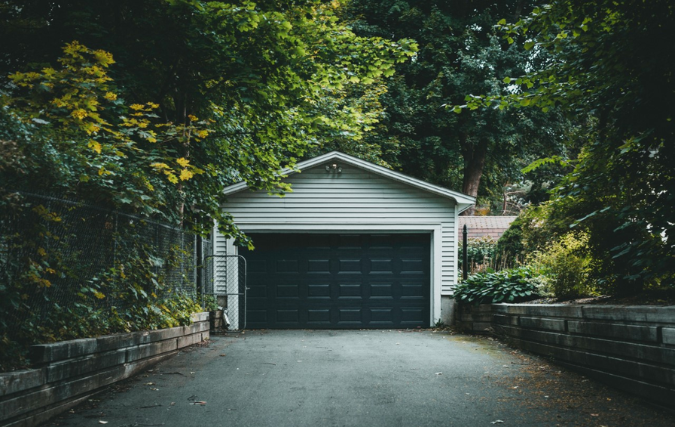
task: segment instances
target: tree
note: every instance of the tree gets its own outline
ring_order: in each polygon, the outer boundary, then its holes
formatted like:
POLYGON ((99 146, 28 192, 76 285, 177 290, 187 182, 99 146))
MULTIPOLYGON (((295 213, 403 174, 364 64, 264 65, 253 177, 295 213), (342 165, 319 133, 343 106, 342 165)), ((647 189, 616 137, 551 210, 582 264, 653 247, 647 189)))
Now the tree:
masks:
POLYGON ((520 170, 537 157, 535 153, 563 154, 563 135, 566 130, 566 121, 535 111, 514 111, 499 109, 473 110, 463 114, 452 114, 443 106, 458 104, 467 93, 505 94, 511 89, 502 82, 503 75, 522 72, 533 63, 544 59, 532 55, 520 46, 510 45, 495 33, 493 26, 498 17, 506 15, 515 20, 530 7, 528 2, 500 2, 480 0, 473 1, 424 3, 393 0, 365 1, 354 1, 349 11, 352 27, 357 34, 391 39, 410 38, 417 41, 420 48, 411 61, 397 66, 397 73, 388 83, 388 92, 381 97, 385 112, 381 131, 367 137, 365 141, 381 145, 384 160, 406 173, 442 185, 457 188, 472 196, 486 196, 501 200, 504 184, 522 181, 520 170))
MULTIPOLYGON (((522 75, 506 75, 504 79, 520 89, 510 94, 467 97, 467 109, 478 109, 497 104, 505 108, 536 108, 544 111, 559 107, 570 117, 579 118, 586 143, 573 169, 556 188, 553 219, 565 218, 570 226, 587 230, 590 236, 589 243, 596 257, 603 261, 601 275, 619 293, 639 292, 645 284, 673 285, 675 281, 675 176, 672 165, 675 159, 675 80, 672 75, 675 64, 675 51, 664 48, 661 42, 675 38, 675 4, 665 0, 634 2, 625 0, 588 2, 575 0, 561 0, 534 10, 515 24, 499 21, 508 43, 522 43, 526 49, 547 54, 554 59, 522 75)), ((538 163, 555 163, 559 159, 549 158, 538 163)))
MULTIPOLYGON (((156 186, 130 189, 127 184, 134 181, 135 168, 120 168, 115 175, 123 178, 112 188, 84 193, 81 183, 67 186, 67 190, 89 198, 95 195, 108 204, 128 210, 150 209, 151 213, 173 222, 182 222, 204 232, 216 218, 225 234, 237 234, 233 219, 220 208, 226 201, 221 191, 225 186, 243 179, 253 188, 276 192, 288 191, 277 171, 290 166, 311 147, 320 144, 323 136, 339 132, 359 136, 368 125, 367 111, 347 107, 329 110, 317 108, 317 104, 339 96, 352 85, 368 86, 380 76, 393 73, 393 65, 414 53, 415 45, 403 39, 396 43, 378 38, 357 36, 336 18, 335 12, 342 7, 340 1, 327 4, 313 0, 300 1, 222 2, 177 0, 127 1, 41 0, 29 3, 5 0, 0 8, 3 38, 17 43, 4 43, 0 55, 0 75, 20 70, 24 82, 37 70, 52 67, 62 46, 75 40, 96 52, 108 52, 116 63, 110 69, 110 92, 116 95, 121 110, 116 116, 139 113, 154 115, 153 123, 174 125, 177 134, 162 141, 164 153, 170 153, 172 160, 152 162, 156 176, 174 180, 163 165, 174 167, 179 158, 196 169, 190 180, 174 182, 163 195, 156 186), (198 122, 202 133, 197 135, 184 131, 198 122), (143 106, 143 110, 134 110, 133 105, 143 106)), ((89 131, 75 135, 51 134, 50 138, 74 138, 88 146, 89 131)), ((4 85, 8 98, 15 96, 13 87, 4 85)), ((98 154, 98 144, 87 148, 98 154)), ((34 121, 36 127, 52 125, 34 121)), ((145 136, 143 144, 154 144, 145 136)), ((36 153, 36 162, 45 153, 36 153)), ((101 131, 96 129, 93 140, 101 131)))

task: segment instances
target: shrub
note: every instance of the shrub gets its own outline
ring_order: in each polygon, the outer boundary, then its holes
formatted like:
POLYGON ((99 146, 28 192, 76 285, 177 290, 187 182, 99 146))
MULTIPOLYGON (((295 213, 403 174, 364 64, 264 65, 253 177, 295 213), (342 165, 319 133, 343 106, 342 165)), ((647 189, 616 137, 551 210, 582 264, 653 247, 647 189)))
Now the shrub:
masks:
POLYGON ((511 259, 515 259, 521 256, 524 251, 523 238, 523 220, 522 216, 520 216, 514 220, 506 231, 502 235, 497 242, 496 247, 496 251, 503 257, 511 259))
POLYGON ((569 233, 547 245, 543 250, 535 251, 527 260, 532 264, 538 265, 547 279, 546 289, 559 299, 571 299, 585 296, 596 295, 597 284, 593 276, 596 263, 588 252, 588 234, 580 233, 569 233))
MULTIPOLYGON (((495 256, 496 252, 496 241, 488 237, 477 239, 473 238, 468 240, 467 245, 468 270, 469 274, 483 270, 489 267, 494 267, 495 256)), ((463 261, 463 244, 460 244, 458 253, 460 270, 464 268, 463 261)))
POLYGON ((219 307, 217 303, 217 298, 213 295, 204 295, 203 298, 204 311, 215 311, 219 310, 219 307))
POLYGON ((497 272, 491 271, 483 273, 477 273, 472 275, 464 282, 455 288, 455 299, 460 303, 473 303, 477 305, 483 303, 516 302, 524 301, 536 298, 540 295, 538 284, 538 275, 536 271, 533 267, 526 266, 513 269, 504 270, 497 272))

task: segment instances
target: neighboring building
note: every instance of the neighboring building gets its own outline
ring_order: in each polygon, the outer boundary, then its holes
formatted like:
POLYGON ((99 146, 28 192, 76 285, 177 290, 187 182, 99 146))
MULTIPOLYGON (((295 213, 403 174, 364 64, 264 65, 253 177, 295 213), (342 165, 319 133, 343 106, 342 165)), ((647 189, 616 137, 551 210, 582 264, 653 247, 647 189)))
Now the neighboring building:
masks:
POLYGON ((467 224, 467 234, 469 239, 475 239, 488 238, 497 241, 509 227, 511 223, 518 217, 516 216, 459 216, 459 232, 460 244, 463 238, 463 226, 467 224))
POLYGON ((297 164, 302 173, 290 172, 285 180, 292 185, 292 192, 280 197, 249 190, 243 182, 225 189, 230 200, 223 208, 232 214, 238 226, 252 238, 256 249, 235 248, 220 235, 215 238, 218 254, 237 252, 246 258, 247 270, 246 328, 400 328, 427 327, 440 320, 450 323, 452 314, 452 290, 457 281, 457 217, 475 202, 472 197, 421 181, 339 152, 332 152, 297 164))

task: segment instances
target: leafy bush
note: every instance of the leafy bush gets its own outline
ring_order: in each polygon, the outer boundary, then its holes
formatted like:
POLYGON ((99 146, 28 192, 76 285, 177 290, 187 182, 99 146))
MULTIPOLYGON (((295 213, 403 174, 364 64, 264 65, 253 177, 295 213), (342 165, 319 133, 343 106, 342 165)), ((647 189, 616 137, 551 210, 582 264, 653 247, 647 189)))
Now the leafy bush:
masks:
POLYGON ((514 220, 506 231, 502 235, 497 242, 496 251, 502 255, 511 259, 517 259, 524 252, 523 237, 523 216, 521 215, 514 220))
POLYGON ((455 299, 460 303, 473 303, 477 305, 483 303, 518 302, 533 299, 539 296, 538 277, 536 270, 532 267, 527 266, 514 269, 503 270, 498 272, 492 271, 474 274, 465 281, 455 288, 455 299))
POLYGON ((206 311, 215 311, 219 310, 219 306, 218 306, 216 297, 213 295, 204 295, 203 299, 204 309, 206 311))
POLYGON ((519 259, 524 260, 532 253, 543 248, 551 241, 555 239, 559 235, 567 233, 569 229, 569 222, 562 221, 556 217, 552 204, 549 201, 537 206, 530 205, 511 223, 509 227, 497 242, 496 251, 503 256, 513 260, 519 259))
POLYGON ((545 246, 542 250, 534 252, 528 259, 531 264, 539 265, 546 279, 546 289, 559 299, 570 299, 597 294, 597 282, 593 276, 597 261, 593 260, 588 249, 588 235, 584 233, 569 233, 545 246))
MULTIPOLYGON (((467 252, 469 274, 488 267, 489 266, 493 266, 496 252, 496 242, 488 237, 489 238, 469 239, 467 243, 467 252)), ((460 244, 458 253, 459 257, 459 263, 460 269, 464 269, 463 262, 463 244, 460 244)))

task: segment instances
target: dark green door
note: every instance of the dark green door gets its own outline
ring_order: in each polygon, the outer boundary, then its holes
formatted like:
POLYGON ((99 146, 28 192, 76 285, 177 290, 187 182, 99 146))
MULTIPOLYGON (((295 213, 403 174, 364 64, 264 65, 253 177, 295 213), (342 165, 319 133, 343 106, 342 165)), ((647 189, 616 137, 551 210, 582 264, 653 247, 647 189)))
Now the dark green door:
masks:
POLYGON ((250 234, 256 247, 252 252, 244 249, 240 253, 246 258, 248 267, 247 316, 247 328, 409 328, 430 326, 430 234, 250 234))

